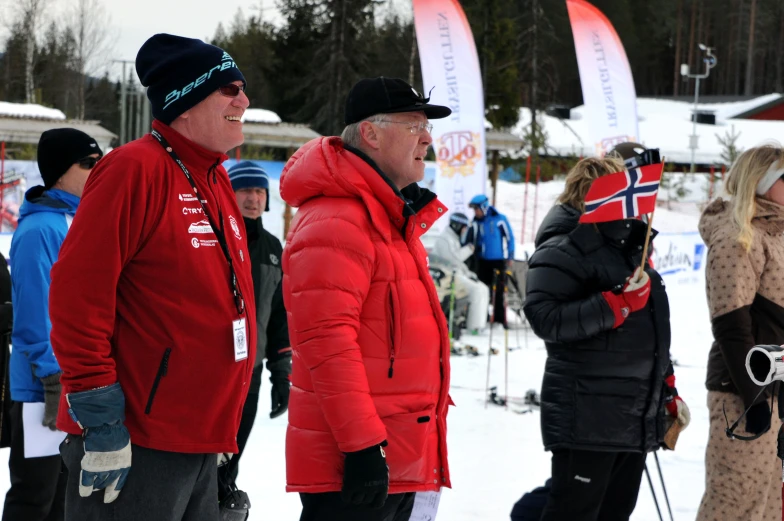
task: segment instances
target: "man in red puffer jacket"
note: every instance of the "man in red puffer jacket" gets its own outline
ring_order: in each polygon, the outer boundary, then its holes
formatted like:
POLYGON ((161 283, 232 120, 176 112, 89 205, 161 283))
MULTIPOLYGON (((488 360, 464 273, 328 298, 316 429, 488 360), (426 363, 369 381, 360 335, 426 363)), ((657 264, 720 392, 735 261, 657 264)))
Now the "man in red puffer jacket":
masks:
POLYGON ((424 158, 432 140, 428 119, 448 117, 450 108, 433 105, 402 80, 381 78, 361 80, 349 93, 346 106, 346 125, 342 137, 317 138, 304 146, 288 161, 281 178, 281 196, 298 209, 283 256, 284 292, 293 356, 292 384, 287 439, 287 490, 300 493, 303 506, 301 521, 382 520, 408 521, 416 492, 435 491, 450 485, 446 445, 446 415, 449 402, 449 348, 446 323, 427 267, 426 253, 419 238, 447 209, 431 193, 415 184, 424 178, 424 158))

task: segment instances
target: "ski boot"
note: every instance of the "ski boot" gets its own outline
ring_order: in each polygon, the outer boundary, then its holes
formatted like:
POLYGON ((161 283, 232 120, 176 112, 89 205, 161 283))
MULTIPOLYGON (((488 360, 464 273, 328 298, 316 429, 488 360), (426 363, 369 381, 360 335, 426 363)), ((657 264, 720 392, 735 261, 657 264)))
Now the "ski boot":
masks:
POLYGON ((480 355, 480 354, 476 347, 468 345, 466 347, 465 345, 465 350, 468 355, 473 356, 475 357, 480 355))
POLYGON ((489 389, 488 402, 501 406, 506 406, 506 400, 502 397, 497 394, 497 388, 498 387, 494 386, 489 389))

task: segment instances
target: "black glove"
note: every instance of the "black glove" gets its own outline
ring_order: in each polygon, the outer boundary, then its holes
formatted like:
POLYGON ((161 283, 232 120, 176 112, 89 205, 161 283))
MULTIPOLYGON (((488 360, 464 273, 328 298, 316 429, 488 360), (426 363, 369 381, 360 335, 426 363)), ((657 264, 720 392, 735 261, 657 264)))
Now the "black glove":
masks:
POLYGON ((288 408, 290 389, 290 381, 286 375, 279 377, 274 375, 269 379, 272 382, 271 397, 272 408, 269 417, 273 419, 285 413, 288 408))
POLYGON ((746 416, 746 431, 752 434, 757 435, 767 431, 770 427, 770 423, 771 413, 770 408, 767 402, 763 401, 750 407, 746 416))
POLYGON ((389 471, 382 446, 386 445, 385 441, 381 445, 377 445, 355 452, 345 453, 344 474, 341 496, 344 503, 351 505, 368 505, 376 509, 383 507, 388 496, 389 480, 389 471))
POLYGON ((43 426, 47 427, 53 431, 57 430, 56 425, 61 394, 61 388, 60 379, 61 373, 59 372, 52 375, 42 378, 41 381, 44 388, 44 417, 42 423, 43 426))

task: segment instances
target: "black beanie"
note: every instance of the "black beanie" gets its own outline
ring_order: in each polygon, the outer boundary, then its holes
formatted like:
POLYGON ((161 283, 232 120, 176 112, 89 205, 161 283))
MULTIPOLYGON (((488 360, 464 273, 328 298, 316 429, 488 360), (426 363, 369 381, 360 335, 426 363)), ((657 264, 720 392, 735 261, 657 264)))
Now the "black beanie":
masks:
POLYGON ((219 88, 238 80, 245 83, 244 77, 230 55, 220 48, 198 40, 162 33, 153 36, 146 41, 138 52, 136 60, 136 70, 142 85, 148 87, 147 94, 150 101, 153 117, 168 125, 180 115, 195 106, 219 88))
POLYGON ((40 138, 37 150, 37 163, 46 188, 51 188, 66 172, 70 167, 86 157, 97 153, 102 158, 102 151, 94 139, 82 131, 72 128, 59 128, 45 131, 40 138))

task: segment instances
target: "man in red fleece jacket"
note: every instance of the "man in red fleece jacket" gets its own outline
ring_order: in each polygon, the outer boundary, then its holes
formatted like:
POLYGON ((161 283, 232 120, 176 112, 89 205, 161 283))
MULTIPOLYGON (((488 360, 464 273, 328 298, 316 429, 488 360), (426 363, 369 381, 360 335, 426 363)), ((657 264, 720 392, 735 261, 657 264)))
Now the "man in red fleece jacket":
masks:
POLYGON ((60 449, 69 472, 65 520, 98 520, 213 521, 218 518, 217 487, 217 454, 237 452, 236 435, 255 357, 255 331, 253 287, 243 221, 223 164, 227 151, 243 142, 241 117, 249 102, 244 93, 245 79, 227 52, 197 40, 158 33, 141 46, 136 62, 137 72, 149 98, 155 119, 152 133, 113 151, 98 164, 86 186, 79 210, 53 269, 50 293, 51 341, 62 371, 63 394, 57 426, 69 434, 60 449))

